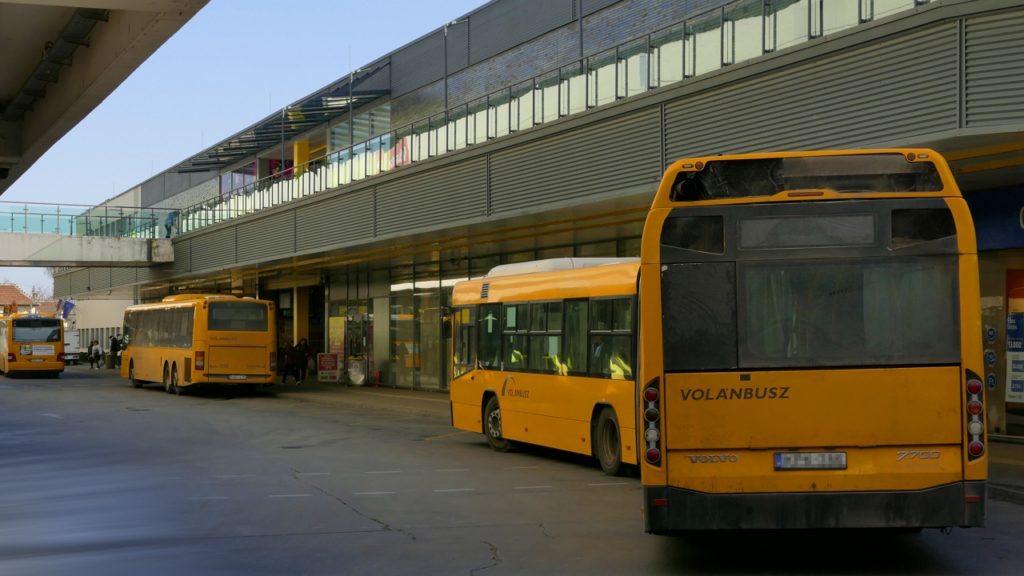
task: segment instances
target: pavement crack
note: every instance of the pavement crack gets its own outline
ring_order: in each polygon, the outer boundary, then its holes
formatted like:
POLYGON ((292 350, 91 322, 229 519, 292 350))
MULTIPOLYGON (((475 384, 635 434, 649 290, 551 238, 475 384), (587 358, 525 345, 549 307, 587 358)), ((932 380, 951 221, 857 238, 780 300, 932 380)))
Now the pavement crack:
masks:
POLYGON ((543 523, 539 523, 538 526, 541 530, 542 534, 546 537, 550 538, 551 536, 546 529, 546 528, 543 523))
POLYGON ((498 547, 494 544, 487 541, 481 540, 482 543, 488 546, 491 556, 491 563, 487 565, 474 568, 469 571, 469 575, 473 576, 485 570, 499 566, 502 562, 498 547))
POLYGON ((416 542, 417 538, 416 535, 409 531, 404 529, 393 527, 388 523, 380 519, 363 512, 342 498, 321 487, 307 483, 306 485, 315 490, 319 491, 320 493, 333 499, 360 517, 368 520, 378 525, 381 531, 394 532, 401 534, 411 540, 416 542))

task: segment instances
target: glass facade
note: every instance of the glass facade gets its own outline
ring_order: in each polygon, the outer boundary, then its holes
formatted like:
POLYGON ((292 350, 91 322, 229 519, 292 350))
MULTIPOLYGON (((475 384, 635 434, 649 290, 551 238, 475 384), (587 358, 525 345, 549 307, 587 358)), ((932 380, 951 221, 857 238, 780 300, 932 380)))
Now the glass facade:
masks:
MULTIPOLYGON (((310 160, 307 166, 256 182, 248 167, 223 175, 221 197, 186 208, 181 215, 180 232, 188 232, 369 177, 597 107, 780 50, 878 18, 889 16, 925 3, 920 0, 736 0, 694 15, 686 20, 581 59, 442 112, 394 127, 391 102, 375 102, 326 126, 326 155, 310 160)), ((435 88, 425 87, 424 94, 435 88)))

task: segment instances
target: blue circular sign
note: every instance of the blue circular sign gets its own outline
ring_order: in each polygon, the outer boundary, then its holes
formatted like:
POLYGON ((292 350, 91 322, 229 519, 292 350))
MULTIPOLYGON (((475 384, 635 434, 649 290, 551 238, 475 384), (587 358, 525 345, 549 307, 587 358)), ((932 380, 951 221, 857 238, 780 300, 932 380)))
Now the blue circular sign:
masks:
POLYGON ((986 377, 986 383, 988 390, 995 390, 997 386, 997 382, 995 374, 988 374, 986 377))
POLYGON ((991 344, 995 342, 998 336, 998 333, 996 328, 992 326, 986 326, 985 333, 987 342, 991 344))
POLYGON ((990 367, 994 367, 996 363, 997 357, 995 351, 991 350, 986 350, 985 353, 986 364, 990 367))

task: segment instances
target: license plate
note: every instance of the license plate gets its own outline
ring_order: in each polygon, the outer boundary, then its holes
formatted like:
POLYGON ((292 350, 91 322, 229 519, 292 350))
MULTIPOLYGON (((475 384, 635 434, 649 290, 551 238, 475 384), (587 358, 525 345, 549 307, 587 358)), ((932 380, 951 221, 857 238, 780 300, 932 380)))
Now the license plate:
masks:
POLYGON ((774 456, 774 470, 845 470, 847 466, 847 456, 845 452, 776 452, 774 456))
POLYGON ((45 360, 43 359, 30 359, 30 362, 42 362, 45 360))
POLYGON ((229 374, 228 379, 233 380, 245 380, 247 379, 247 375, 230 375, 229 374))

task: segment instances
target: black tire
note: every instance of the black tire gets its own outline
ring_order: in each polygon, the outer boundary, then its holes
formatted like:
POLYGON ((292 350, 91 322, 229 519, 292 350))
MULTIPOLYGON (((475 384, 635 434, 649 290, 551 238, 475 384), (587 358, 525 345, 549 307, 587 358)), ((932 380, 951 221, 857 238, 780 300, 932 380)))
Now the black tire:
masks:
POLYGON ((509 452, 512 448, 512 443, 503 437, 502 432, 502 422, 499 402, 495 396, 491 396, 488 400, 485 406, 483 416, 483 430, 486 437, 491 448, 499 452, 509 452))
POLYGON ((179 386, 178 373, 176 365, 171 367, 170 376, 170 388, 169 392, 175 395, 180 396, 182 393, 182 388, 179 386))
POLYGON ((593 429, 592 443, 594 455, 598 460, 604 473, 611 476, 619 476, 625 469, 622 463, 621 440, 617 418, 613 410, 605 407, 600 413, 593 429))
POLYGON ((136 378, 134 368, 134 361, 131 361, 129 367, 129 374, 128 374, 131 385, 135 388, 142 388, 142 382, 136 378))
POLYGON ((170 393, 172 392, 170 388, 170 365, 165 363, 163 371, 163 387, 165 392, 170 393))

